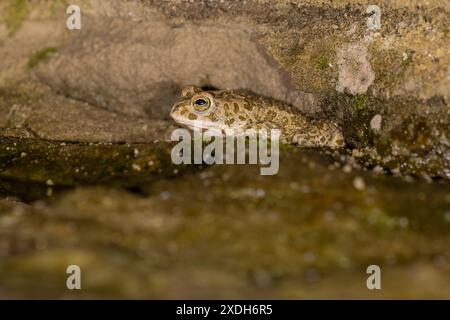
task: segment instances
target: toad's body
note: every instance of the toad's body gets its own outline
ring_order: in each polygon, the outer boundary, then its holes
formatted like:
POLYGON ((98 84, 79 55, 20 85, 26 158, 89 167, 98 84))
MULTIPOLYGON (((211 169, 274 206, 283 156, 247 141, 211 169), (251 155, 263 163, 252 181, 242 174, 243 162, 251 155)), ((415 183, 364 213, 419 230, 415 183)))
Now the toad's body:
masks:
POLYGON ((178 123, 191 129, 197 128, 226 130, 227 129, 268 129, 279 129, 281 133, 281 141, 285 143, 294 144, 307 147, 320 147, 325 146, 333 148, 344 146, 344 141, 341 131, 334 123, 324 120, 314 120, 307 117, 292 107, 282 102, 253 95, 244 91, 230 90, 222 90, 206 91, 194 86, 189 86, 182 90, 182 99, 174 105, 171 111, 171 117, 178 123))

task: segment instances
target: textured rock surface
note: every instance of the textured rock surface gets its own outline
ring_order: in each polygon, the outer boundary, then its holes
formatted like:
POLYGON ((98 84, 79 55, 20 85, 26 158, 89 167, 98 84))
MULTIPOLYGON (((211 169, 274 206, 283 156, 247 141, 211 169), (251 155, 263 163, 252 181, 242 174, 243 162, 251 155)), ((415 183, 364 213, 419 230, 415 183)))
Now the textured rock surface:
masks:
MULTIPOLYGON (((138 132, 142 122, 167 119, 168 112, 182 85, 193 84, 225 88, 244 88, 291 103, 306 112, 336 120, 342 127, 349 146, 368 159, 371 166, 381 165, 391 171, 428 177, 449 177, 450 158, 449 139, 449 57, 446 53, 450 51, 448 6, 445 1, 428 2, 422 6, 421 2, 395 1, 381 6, 381 29, 375 32, 367 29, 366 4, 314 1, 286 3, 250 1, 246 3, 211 1, 206 5, 201 1, 185 2, 135 1, 82 1, 82 30, 69 31, 57 25, 65 19, 63 4, 28 4, 22 21, 14 24, 14 33, 10 34, 8 24, 0 33, 3 43, 0 52, 2 69, 0 81, 5 85, 29 78, 46 83, 62 97, 48 100, 60 101, 56 107, 39 111, 42 116, 29 118, 36 128, 38 136, 54 139, 105 141, 142 141, 143 132, 138 132), (44 122, 60 112, 67 97, 80 101, 105 110, 95 115, 101 135, 92 130, 71 130, 73 134, 62 134, 58 121, 44 122), (136 128, 108 125, 109 113, 122 115, 125 123, 138 122, 136 128), (369 122, 377 113, 384 118, 379 129, 373 131, 369 122)), ((68 100, 67 105, 74 105, 74 101, 68 100)))
POLYGON ((99 20, 95 17, 84 19, 84 26, 90 30, 88 36, 83 32, 76 33, 68 39, 68 43, 47 64, 43 64, 36 70, 39 79, 69 96, 112 110, 127 114, 146 115, 166 117, 176 97, 184 86, 193 84, 223 88, 245 88, 260 94, 287 101, 305 108, 311 108, 310 104, 303 102, 306 95, 296 91, 287 74, 280 69, 266 51, 256 40, 256 31, 241 25, 234 26, 230 24, 218 25, 214 23, 199 26, 188 23, 181 25, 171 25, 166 22, 158 21, 158 15, 147 16, 144 22, 117 21, 99 20))
POLYGON ((337 54, 338 73, 338 78, 336 90, 339 92, 348 92, 353 95, 366 93, 368 89, 375 79, 375 76, 369 61, 368 60, 368 53, 366 47, 356 44, 349 44, 349 45, 339 50, 337 54))
POLYGON ((65 27, 65 1, 33 1, 9 0, 0 2, 0 224, 0 298, 381 298, 449 298, 450 260, 449 244, 450 212, 450 184, 446 178, 450 177, 449 108, 449 1, 398 0, 381 2, 381 31, 367 31, 367 1, 156 1, 79 0, 82 11, 82 30, 69 32, 65 27), (244 88, 289 102, 306 112, 338 121, 342 127, 349 148, 340 154, 282 146, 279 175, 262 177, 253 166, 174 166, 170 160, 171 145, 167 140, 175 125, 165 117, 180 87, 189 83, 206 86, 244 88), (373 263, 382 267, 382 291, 377 293, 366 289, 366 267, 373 263), (83 290, 76 292, 66 290, 66 267, 71 264, 81 265, 83 290))
MULTIPOLYGON (((86 179, 96 178, 92 169, 105 170, 104 179, 112 173, 123 182, 140 181, 141 191, 139 195, 107 187, 83 188, 60 193, 55 185, 52 199, 45 196, 31 206, 15 202, 12 198, 0 200, 0 295, 7 297, 74 298, 86 297, 116 298, 421 298, 449 298, 450 262, 449 240, 450 210, 449 186, 441 183, 409 182, 399 178, 352 170, 334 163, 331 157, 312 151, 284 150, 277 176, 260 176, 257 168, 250 166, 215 166, 150 183, 148 179, 152 172, 145 165, 148 155, 142 146, 129 146, 129 151, 136 147, 141 151, 137 157, 127 161, 127 148, 109 145, 112 154, 116 148, 117 156, 99 161, 94 150, 105 147, 66 146, 61 155, 75 150, 84 155, 86 179), (371 263, 382 267, 382 290, 377 292, 366 290, 366 269, 371 263), (82 291, 66 290, 66 267, 72 263, 82 267, 82 291), (121 167, 131 170, 130 162, 143 163, 141 172, 121 173, 121 167)), ((46 165, 47 179, 52 177, 56 184, 61 175, 60 170, 46 165)), ((66 170, 65 177, 84 174, 66 170)), ((22 161, 14 166, 17 171, 26 164, 22 161)), ((22 152, 26 146, 18 144, 22 152)))
POLYGON ((140 117, 113 112, 56 94, 40 83, 28 82, 15 87, 3 89, 0 99, 0 126, 4 135, 23 136, 52 140, 86 142, 145 142, 170 139, 170 133, 176 127, 164 121, 140 117))

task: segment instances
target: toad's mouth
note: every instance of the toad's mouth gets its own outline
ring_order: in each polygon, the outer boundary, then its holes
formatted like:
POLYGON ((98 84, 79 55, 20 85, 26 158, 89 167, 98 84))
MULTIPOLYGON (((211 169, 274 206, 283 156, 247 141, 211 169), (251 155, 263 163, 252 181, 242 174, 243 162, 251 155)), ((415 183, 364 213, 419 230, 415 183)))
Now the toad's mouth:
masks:
POLYGON ((210 121, 198 120, 194 120, 190 121, 186 120, 180 120, 174 119, 176 123, 191 130, 212 130, 220 130, 218 131, 225 129, 222 125, 216 123, 208 122, 210 121))

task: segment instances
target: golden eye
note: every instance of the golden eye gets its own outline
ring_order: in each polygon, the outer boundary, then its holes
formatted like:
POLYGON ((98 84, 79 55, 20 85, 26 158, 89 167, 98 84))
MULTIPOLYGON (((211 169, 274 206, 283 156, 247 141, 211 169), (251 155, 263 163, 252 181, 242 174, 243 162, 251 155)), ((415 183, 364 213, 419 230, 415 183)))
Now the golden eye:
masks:
POLYGON ((211 103, 209 99, 207 98, 199 98, 195 100, 193 105, 195 110, 202 112, 206 111, 210 107, 211 103))
POLYGON ((192 100, 191 104, 194 113, 203 115, 212 111, 214 104, 213 99, 207 96, 203 95, 197 95, 192 98, 192 100))

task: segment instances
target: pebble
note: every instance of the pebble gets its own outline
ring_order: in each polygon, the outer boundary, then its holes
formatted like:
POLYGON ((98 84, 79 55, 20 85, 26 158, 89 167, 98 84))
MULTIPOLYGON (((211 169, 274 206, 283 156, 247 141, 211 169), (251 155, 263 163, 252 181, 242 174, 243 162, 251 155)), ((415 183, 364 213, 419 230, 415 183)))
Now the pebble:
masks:
POLYGON ((343 167, 342 171, 343 169, 343 172, 348 173, 350 173, 352 170, 352 166, 348 164, 347 164, 343 167))
POLYGON ((363 178, 359 176, 356 176, 353 181, 353 185, 356 190, 361 191, 365 190, 366 186, 365 182, 363 178))
POLYGON ((382 120, 382 116, 378 114, 377 113, 370 121, 370 126, 372 130, 379 131, 381 128, 382 120))
POLYGON ((265 194, 265 190, 263 189, 257 189, 256 192, 256 196, 261 198, 262 196, 263 198, 265 194))

